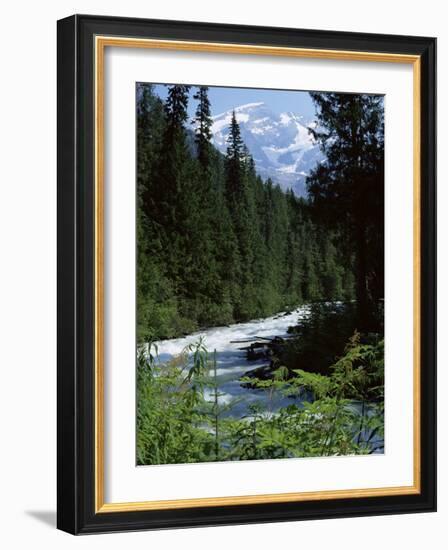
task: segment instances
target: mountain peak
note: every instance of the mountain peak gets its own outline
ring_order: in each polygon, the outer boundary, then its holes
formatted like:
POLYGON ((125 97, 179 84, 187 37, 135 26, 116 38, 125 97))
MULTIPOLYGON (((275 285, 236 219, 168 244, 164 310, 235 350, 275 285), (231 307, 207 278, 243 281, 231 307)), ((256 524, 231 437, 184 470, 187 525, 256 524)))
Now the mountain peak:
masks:
POLYGON ((242 137, 254 159, 257 172, 264 178, 270 177, 274 182, 279 184, 284 190, 292 188, 297 195, 305 195, 305 181, 308 174, 315 166, 319 162, 323 161, 323 155, 307 129, 312 123, 307 123, 302 115, 292 112, 283 112, 279 114, 275 112, 263 102, 254 102, 241 105, 212 117, 212 131, 214 145, 224 154, 226 150, 230 124, 233 111, 240 126, 242 137))

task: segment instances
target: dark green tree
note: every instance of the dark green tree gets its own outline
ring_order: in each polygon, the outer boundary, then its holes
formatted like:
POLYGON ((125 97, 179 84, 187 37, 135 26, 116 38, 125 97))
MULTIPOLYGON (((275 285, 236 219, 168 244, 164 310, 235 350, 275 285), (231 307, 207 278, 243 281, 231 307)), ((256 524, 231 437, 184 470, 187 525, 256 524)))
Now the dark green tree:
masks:
POLYGON ((310 199, 321 220, 325 220, 345 235, 348 255, 353 251, 355 256, 355 272, 359 330, 370 330, 376 321, 373 316, 378 300, 383 297, 384 260, 383 254, 384 160, 384 126, 382 97, 378 96, 319 92, 310 94, 317 109, 317 126, 311 132, 320 145, 326 156, 326 161, 318 166, 307 179, 307 187, 310 199))
POLYGON ((189 181, 189 155, 184 124, 187 119, 187 111, 189 91, 189 87, 181 85, 170 86, 164 107, 166 124, 162 142, 162 148, 157 168, 157 175, 153 193, 155 207, 153 214, 159 224, 171 233, 178 233, 182 228, 182 215, 184 208, 183 199, 188 191, 189 181))
POLYGON ((206 170, 210 169, 211 154, 212 147, 210 141, 212 136, 211 129, 212 123, 210 106, 210 102, 208 96, 208 87, 203 86, 198 88, 193 97, 198 102, 193 123, 195 126, 195 141, 197 149, 197 157, 203 169, 206 170))
POLYGON ((233 111, 231 121, 227 142, 228 144, 226 156, 226 193, 230 204, 234 201, 239 201, 244 193, 243 186, 242 170, 243 150, 244 145, 241 136, 240 128, 236 118, 235 111, 233 111))
POLYGON ((139 342, 148 341, 158 337, 173 334, 173 321, 175 317, 173 303, 172 283, 165 270, 164 253, 160 229, 153 216, 155 206, 154 195, 157 171, 162 148, 162 142, 165 130, 165 119, 163 102, 153 93, 153 85, 138 83, 137 88, 137 227, 137 336, 139 342))

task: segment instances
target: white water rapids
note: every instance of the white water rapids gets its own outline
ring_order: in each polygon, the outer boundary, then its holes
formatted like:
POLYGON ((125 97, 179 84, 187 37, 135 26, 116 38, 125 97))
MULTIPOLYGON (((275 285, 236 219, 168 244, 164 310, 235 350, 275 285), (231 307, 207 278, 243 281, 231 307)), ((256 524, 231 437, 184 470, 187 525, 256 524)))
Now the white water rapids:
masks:
MULTIPOLYGON (((286 397, 278 393, 271 393, 265 390, 255 390, 242 386, 240 379, 244 374, 254 369, 269 363, 269 359, 248 360, 246 356, 246 350, 240 349, 253 342, 265 339, 272 339, 277 336, 284 338, 288 336, 288 327, 300 324, 301 320, 307 317, 310 311, 309 306, 303 306, 288 313, 279 313, 270 317, 227 326, 216 327, 197 332, 180 338, 159 341, 155 343, 158 349, 158 362, 163 365, 180 354, 188 346, 198 342, 200 338, 208 351, 210 360, 216 349, 217 371, 217 379, 219 395, 220 416, 238 418, 253 416, 249 406, 258 402, 264 410, 273 413, 279 409, 294 403, 298 404, 310 396, 305 392, 302 397, 286 397)), ((383 442, 381 437, 375 436, 372 440, 372 444, 377 447, 376 453, 383 453, 383 442)), ((361 415, 361 402, 352 401, 351 407, 361 415)), ((205 388, 206 400, 212 400, 211 389, 205 388)), ((371 406, 366 404, 364 410, 365 416, 370 414, 371 406)), ((369 438, 369 432, 364 432, 364 438, 369 438)))
POLYGON ((165 363, 181 353, 188 345, 196 343, 202 336, 203 342, 211 357, 215 349, 217 356, 217 376, 219 391, 219 402, 221 406, 228 404, 230 409, 223 416, 227 415, 239 418, 248 414, 248 405, 258 402, 274 411, 295 401, 290 398, 274 395, 270 398, 267 391, 247 389, 242 386, 239 379, 250 370, 265 365, 269 362, 266 358, 252 361, 247 360, 245 350, 238 349, 263 338, 271 339, 277 336, 286 337, 288 327, 296 325, 308 314, 309 309, 306 305, 288 313, 280 313, 270 317, 232 325, 212 328, 179 338, 156 342, 160 363, 165 363))

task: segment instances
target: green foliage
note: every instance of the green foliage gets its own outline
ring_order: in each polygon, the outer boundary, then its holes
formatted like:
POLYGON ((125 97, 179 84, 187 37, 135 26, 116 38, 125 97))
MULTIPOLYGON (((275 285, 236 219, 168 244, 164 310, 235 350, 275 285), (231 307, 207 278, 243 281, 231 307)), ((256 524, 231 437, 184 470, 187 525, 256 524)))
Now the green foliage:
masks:
POLYGON ((377 335, 371 337, 374 343, 362 344, 360 334, 355 332, 345 349, 344 355, 337 360, 330 368, 330 374, 327 376, 298 369, 294 371, 297 376, 293 379, 294 385, 310 389, 317 400, 325 397, 348 398, 362 400, 377 400, 383 398, 384 378, 384 340, 377 335))
POLYGON ((137 464, 165 464, 202 461, 206 460, 212 444, 211 436, 200 427, 202 416, 199 411, 203 398, 202 392, 203 382, 204 351, 200 341, 195 348, 187 349, 175 360, 161 368, 153 357, 145 350, 140 350, 138 357, 137 382, 137 464), (193 366, 189 366, 189 351, 193 351, 193 366))
POLYGON ((311 372, 328 374, 331 365, 343 354, 346 343, 357 328, 356 307, 354 303, 327 303, 323 302, 312 304, 306 317, 299 320, 298 325, 289 329, 293 337, 288 340, 280 355, 280 360, 291 371, 299 368, 311 372))
POLYGON ((223 414, 229 412, 236 402, 221 405, 216 365, 216 351, 211 358, 201 340, 186 348, 181 355, 163 366, 157 360, 157 349, 151 354, 151 346, 140 351, 138 365, 137 428, 137 460, 139 464, 159 464, 230 460, 245 460, 358 454, 372 453, 379 447, 384 436, 384 341, 373 337, 370 344, 362 344, 359 333, 355 333, 347 345, 344 354, 330 369, 331 373, 326 376, 297 369, 293 378, 285 367, 279 367, 270 380, 241 379, 242 383, 249 380, 260 391, 266 392, 265 406, 258 402, 250 406, 248 415, 240 419, 226 418, 223 414), (293 404, 279 409, 275 406, 277 399, 305 392, 311 397, 300 405, 293 404))

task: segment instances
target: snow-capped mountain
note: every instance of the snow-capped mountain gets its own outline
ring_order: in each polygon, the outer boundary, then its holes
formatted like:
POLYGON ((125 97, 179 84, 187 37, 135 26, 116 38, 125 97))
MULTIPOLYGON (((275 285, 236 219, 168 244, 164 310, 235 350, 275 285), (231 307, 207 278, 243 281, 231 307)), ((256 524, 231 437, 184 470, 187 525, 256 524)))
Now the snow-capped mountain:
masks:
MULTIPOLYGON (((319 148, 308 131, 312 121, 305 121, 302 116, 289 112, 279 114, 275 113, 263 102, 242 105, 234 109, 241 131, 242 138, 254 159, 257 171, 263 178, 269 177, 284 189, 292 188, 297 195, 301 196, 305 195, 305 179, 312 168, 324 158, 319 148)), ((227 146, 227 140, 232 113, 232 109, 213 117, 212 131, 214 144, 221 152, 225 153, 227 146)))

